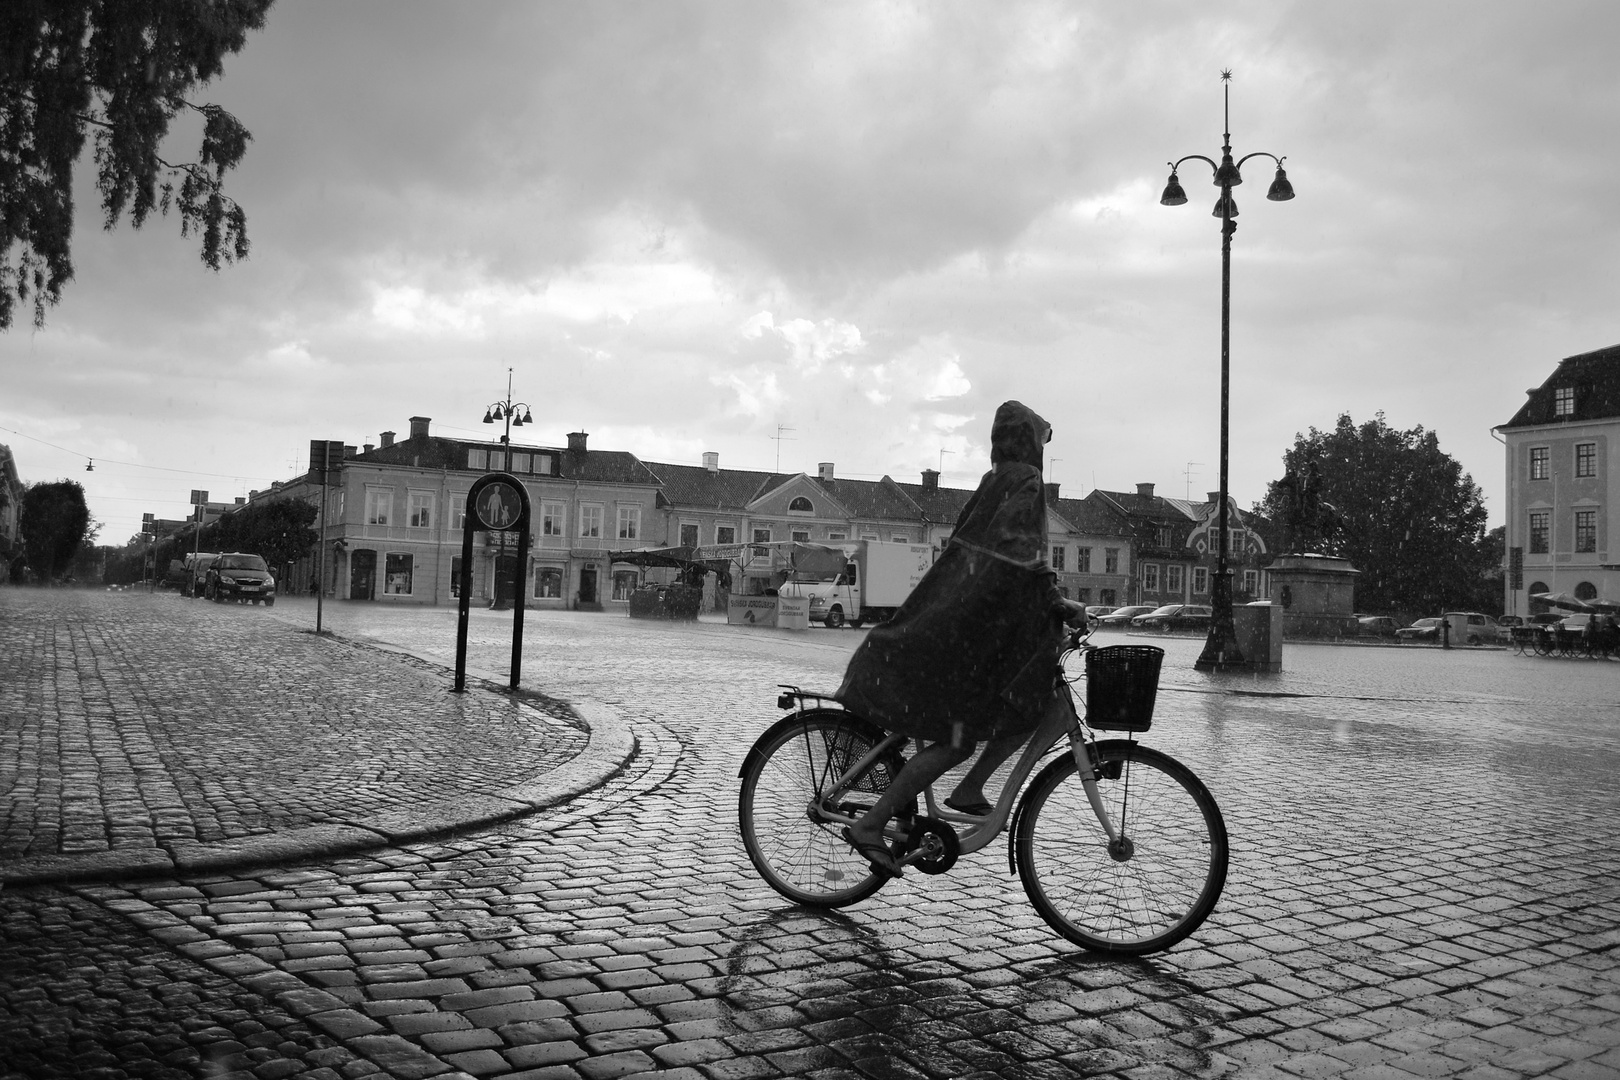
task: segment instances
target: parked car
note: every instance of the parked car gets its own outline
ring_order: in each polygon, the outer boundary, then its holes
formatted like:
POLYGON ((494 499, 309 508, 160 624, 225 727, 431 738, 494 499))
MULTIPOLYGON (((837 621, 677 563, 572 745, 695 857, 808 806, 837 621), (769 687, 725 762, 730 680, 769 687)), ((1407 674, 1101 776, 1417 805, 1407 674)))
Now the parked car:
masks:
POLYGON ((275 582, 264 560, 258 554, 238 553, 221 553, 209 564, 203 597, 218 603, 230 601, 247 601, 272 606, 275 600, 275 582))
POLYGON ((1089 618, 1094 619, 1099 619, 1116 611, 1117 607, 1106 605, 1088 605, 1085 610, 1089 618))
POLYGON ((1208 629, 1212 616, 1212 610, 1209 606, 1172 604, 1132 618, 1131 625, 1133 629, 1154 629, 1165 633, 1174 630, 1208 629))
POLYGON ((1155 610, 1155 605, 1129 605, 1117 608, 1109 614, 1100 617, 1098 621, 1101 627, 1113 629, 1124 629, 1129 627, 1133 618, 1139 615, 1150 613, 1155 610))
POLYGON ((1477 612, 1447 612, 1444 617, 1449 618, 1460 616, 1466 617, 1466 629, 1462 636, 1466 644, 1473 645, 1498 642, 1503 636, 1500 631, 1499 625, 1493 617, 1477 612))
POLYGON ((1376 637, 1395 637, 1399 629, 1399 623, 1393 617, 1383 616, 1363 615, 1358 618, 1359 634, 1363 636, 1376 637))
POLYGON ((1497 620, 1499 625, 1504 628, 1510 628, 1525 625, 1526 621, 1524 618, 1514 615, 1504 615, 1497 620))
POLYGON ((1434 641, 1438 639, 1439 628, 1443 620, 1437 617, 1419 619, 1410 626, 1398 629, 1396 633, 1397 639, 1404 642, 1419 641, 1434 641))
POLYGON ((1528 625, 1549 626, 1554 626, 1559 624, 1564 620, 1565 616, 1554 612, 1547 612, 1531 616, 1528 621, 1528 625))

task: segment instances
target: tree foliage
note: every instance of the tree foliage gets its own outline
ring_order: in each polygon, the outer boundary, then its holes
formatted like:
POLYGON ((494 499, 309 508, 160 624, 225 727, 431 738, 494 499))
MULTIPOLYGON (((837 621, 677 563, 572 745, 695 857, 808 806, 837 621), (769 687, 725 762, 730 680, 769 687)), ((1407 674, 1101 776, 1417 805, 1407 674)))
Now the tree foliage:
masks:
POLYGON ((32 300, 34 325, 43 326, 46 306, 56 304, 73 273, 70 251, 74 219, 73 174, 89 129, 95 130, 95 159, 105 227, 110 229, 126 214, 138 229, 153 209, 179 214, 182 235, 199 237, 202 261, 212 269, 248 256, 245 211, 223 191, 224 174, 241 161, 251 136, 235 117, 216 105, 192 103, 188 96, 223 70, 223 57, 241 50, 248 33, 261 27, 271 0, 7 0, 0 4, 0 331, 11 326, 14 305, 32 300), (202 117, 203 130, 195 161, 172 163, 160 153, 172 120, 186 110, 202 117))
POLYGON ((53 582, 69 569, 81 545, 95 534, 82 485, 74 480, 34 483, 24 491, 19 521, 27 561, 36 577, 53 582))
POLYGON ((203 529, 201 539, 202 549, 215 552, 236 551, 259 554, 274 571, 307 555, 319 536, 312 526, 318 509, 308 502, 291 498, 279 498, 246 506, 225 515, 203 529))
POLYGON ((1347 413, 1339 416, 1333 430, 1309 429, 1284 455, 1285 478, 1272 482, 1257 512, 1280 519, 1290 514, 1288 477, 1318 476, 1320 499, 1336 510, 1337 528, 1323 540, 1324 553, 1347 558, 1360 573, 1355 586, 1355 604, 1360 611, 1433 615, 1445 610, 1501 610, 1500 577, 1493 596, 1486 596, 1484 584, 1500 569, 1500 549, 1487 542, 1486 513, 1480 489, 1457 461, 1439 449, 1437 435, 1419 426, 1405 432, 1390 428, 1382 413, 1358 426, 1347 413))

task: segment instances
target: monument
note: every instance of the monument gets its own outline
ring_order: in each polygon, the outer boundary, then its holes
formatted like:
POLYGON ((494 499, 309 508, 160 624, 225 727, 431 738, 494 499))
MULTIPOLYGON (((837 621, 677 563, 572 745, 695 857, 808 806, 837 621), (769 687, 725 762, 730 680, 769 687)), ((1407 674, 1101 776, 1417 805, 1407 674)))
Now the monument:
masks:
POLYGON ((1283 636, 1297 638, 1335 638, 1356 636, 1359 628, 1354 614, 1354 582, 1359 573, 1347 559, 1322 553, 1332 547, 1343 526, 1336 507, 1320 498, 1320 471, 1315 459, 1308 459, 1300 472, 1291 471, 1279 482, 1284 498, 1278 522, 1282 536, 1281 552, 1269 566, 1273 604, 1281 604, 1283 636))

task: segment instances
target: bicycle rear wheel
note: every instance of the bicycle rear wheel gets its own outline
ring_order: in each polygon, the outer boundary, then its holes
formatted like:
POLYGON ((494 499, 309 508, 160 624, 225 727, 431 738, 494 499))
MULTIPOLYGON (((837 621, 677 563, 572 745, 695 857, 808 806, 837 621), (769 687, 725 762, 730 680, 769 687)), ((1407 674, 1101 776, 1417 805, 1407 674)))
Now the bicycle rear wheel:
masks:
MULTIPOLYGON (((840 835, 840 826, 825 821, 816 811, 827 792, 849 768, 887 736, 882 730, 846 710, 807 710, 784 718, 762 735, 748 754, 740 771, 739 824, 745 848, 758 873, 773 889, 799 904, 830 908, 847 906, 874 894, 886 881, 840 835)), ((897 750, 880 760, 854 785, 845 800, 870 805, 904 763, 897 750)))
POLYGON ((1054 761, 1037 776, 1021 800, 1012 840, 1019 875, 1031 903, 1051 927, 1065 938, 1089 950, 1111 954, 1138 955, 1167 949, 1192 933, 1212 911, 1223 889, 1228 866, 1228 843, 1223 818, 1212 795, 1188 768, 1167 755, 1123 739, 1095 744, 1094 768, 1102 801, 1122 839, 1116 846, 1109 843, 1089 802, 1071 754, 1054 761))

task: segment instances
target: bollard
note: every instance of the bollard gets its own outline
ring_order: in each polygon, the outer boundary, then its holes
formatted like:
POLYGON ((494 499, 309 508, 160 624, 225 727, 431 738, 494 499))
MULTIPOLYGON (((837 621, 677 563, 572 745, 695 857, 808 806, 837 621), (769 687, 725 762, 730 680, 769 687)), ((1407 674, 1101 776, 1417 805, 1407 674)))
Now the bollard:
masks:
POLYGON ((1445 649, 1450 649, 1451 645, 1449 641, 1449 619, 1442 617, 1439 629, 1440 629, 1441 648, 1445 649))

